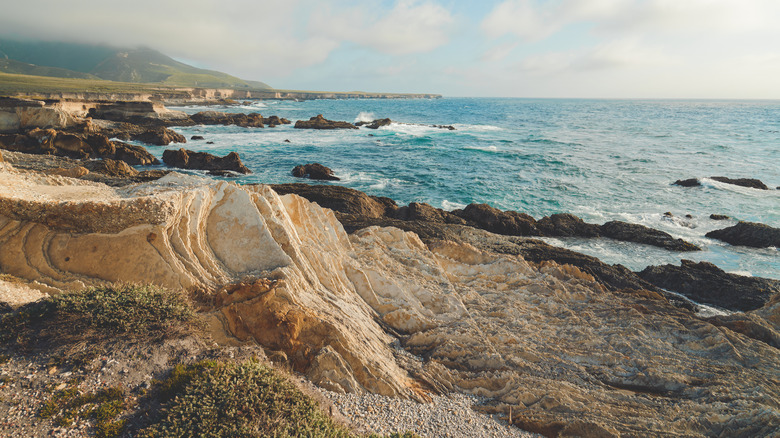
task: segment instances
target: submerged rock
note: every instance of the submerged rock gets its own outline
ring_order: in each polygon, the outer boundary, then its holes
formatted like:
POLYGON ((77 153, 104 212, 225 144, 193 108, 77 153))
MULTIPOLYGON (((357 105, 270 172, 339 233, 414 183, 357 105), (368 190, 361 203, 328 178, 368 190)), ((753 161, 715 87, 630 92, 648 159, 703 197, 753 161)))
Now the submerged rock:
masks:
POLYGON ((176 167, 184 169, 205 170, 228 170, 244 174, 252 173, 241 161, 237 152, 231 152, 222 158, 209 153, 192 151, 183 149, 178 150, 166 150, 163 154, 163 160, 165 164, 171 167, 176 167))
POLYGON ((659 266, 650 266, 638 273, 641 278, 659 287, 680 293, 698 302, 711 305, 730 310, 743 311, 758 309, 767 303, 775 294, 780 293, 780 280, 776 280, 732 274, 727 273, 710 262, 695 262, 683 259, 680 266, 670 264, 659 266))
POLYGON ((757 179, 741 178, 736 179, 732 179, 727 177, 719 176, 714 176, 710 179, 720 182, 729 184, 758 189, 765 190, 769 189, 764 183, 757 179))
POLYGON ((712 214, 709 216, 711 220, 726 220, 730 219, 730 217, 726 215, 718 214, 712 214))
POLYGON ((677 185, 685 187, 696 187, 701 186, 701 184, 699 180, 695 178, 691 178, 693 179, 679 180, 675 181, 672 185, 677 185))
POLYGON ((310 120, 306 121, 299 120, 295 122, 294 128, 301 129, 358 129, 358 127, 346 121, 334 121, 325 119, 321 114, 310 118, 310 120))
POLYGON ((673 251, 700 251, 702 248, 681 239, 677 239, 665 232, 657 230, 638 224, 632 224, 620 221, 612 221, 604 224, 599 227, 599 231, 602 236, 618 240, 646 244, 659 247, 673 251))
POLYGON ((314 179, 317 180, 328 180, 339 181, 341 178, 336 177, 331 169, 318 163, 310 163, 303 165, 299 165, 293 168, 291 172, 294 177, 314 179))
POLYGON ((739 245, 760 248, 773 247, 780 248, 780 229, 763 224, 750 222, 740 222, 737 224, 727 228, 708 232, 705 236, 723 241, 733 245, 739 245))

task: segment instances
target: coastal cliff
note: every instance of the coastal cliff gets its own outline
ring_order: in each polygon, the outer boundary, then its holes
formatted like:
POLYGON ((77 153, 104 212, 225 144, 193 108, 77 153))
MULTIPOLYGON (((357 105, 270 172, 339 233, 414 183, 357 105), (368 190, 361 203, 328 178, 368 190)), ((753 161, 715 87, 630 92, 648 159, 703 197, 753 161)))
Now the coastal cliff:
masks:
POLYGON ((28 280, 43 292, 55 293, 118 281, 142 282, 189 291, 200 300, 204 317, 227 339, 255 341, 324 388, 339 392, 366 392, 424 400, 432 394, 458 392, 491 398, 482 410, 509 416, 515 425, 550 436, 727 436, 766 436, 780 425, 777 409, 780 354, 777 349, 780 303, 777 296, 762 308, 712 321, 673 306, 658 293, 644 290, 610 290, 576 267, 549 262, 534 263, 489 249, 522 244, 521 240, 461 226, 446 239, 430 239, 425 245, 416 234, 389 227, 367 227, 348 235, 332 211, 292 194, 280 196, 267 185, 243 186, 172 173, 158 181, 119 188, 63 177, 20 171, 0 162, 0 271, 28 280), (749 324, 763 336, 744 335, 749 324))

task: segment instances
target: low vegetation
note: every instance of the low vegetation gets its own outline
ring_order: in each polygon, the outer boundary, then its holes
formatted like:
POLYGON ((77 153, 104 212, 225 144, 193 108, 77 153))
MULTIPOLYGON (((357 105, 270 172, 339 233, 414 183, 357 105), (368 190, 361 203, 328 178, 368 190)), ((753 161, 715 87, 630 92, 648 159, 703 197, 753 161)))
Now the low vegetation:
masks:
POLYGON ((58 391, 44 404, 39 413, 39 417, 53 420, 55 424, 61 427, 68 427, 79 421, 90 421, 93 425, 95 436, 99 438, 112 438, 118 436, 124 429, 127 420, 117 418, 122 414, 125 404, 125 393, 121 387, 112 387, 89 393, 80 393, 77 386, 78 381, 72 381, 63 389, 58 391))

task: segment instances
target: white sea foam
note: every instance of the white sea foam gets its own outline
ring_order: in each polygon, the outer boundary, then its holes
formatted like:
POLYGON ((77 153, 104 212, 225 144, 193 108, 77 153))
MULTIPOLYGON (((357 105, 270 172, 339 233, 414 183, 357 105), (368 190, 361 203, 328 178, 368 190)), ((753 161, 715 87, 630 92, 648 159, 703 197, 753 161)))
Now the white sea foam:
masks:
POLYGON ((443 210, 452 211, 458 209, 463 209, 467 206, 465 204, 449 201, 445 199, 441 201, 441 207, 443 210))
POLYGON ((481 125, 459 124, 453 124, 452 126, 456 128, 456 130, 462 131, 481 132, 487 132, 504 131, 504 128, 498 126, 490 125, 481 125))
POLYGON ((734 270, 732 271, 727 271, 727 273, 736 275, 748 277, 752 277, 753 276, 751 272, 743 270, 734 270))
POLYGON ((471 150, 478 150, 488 152, 499 152, 498 148, 495 146, 490 145, 492 146, 472 146, 464 147, 464 149, 471 150))
POLYGON ((376 119, 374 113, 370 112, 360 112, 355 119, 353 123, 364 122, 371 122, 376 119))

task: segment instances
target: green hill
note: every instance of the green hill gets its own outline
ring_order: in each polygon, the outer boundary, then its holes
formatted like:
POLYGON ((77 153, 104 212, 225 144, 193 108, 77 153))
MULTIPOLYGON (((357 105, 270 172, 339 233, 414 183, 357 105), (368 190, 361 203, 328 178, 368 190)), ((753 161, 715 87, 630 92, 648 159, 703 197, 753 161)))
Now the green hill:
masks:
POLYGON ((267 84, 257 81, 247 81, 221 72, 197 68, 175 60, 157 51, 147 48, 126 49, 106 46, 53 42, 37 42, 0 39, 0 72, 66 78, 101 79, 113 81, 177 86, 261 89, 271 89, 267 84))

